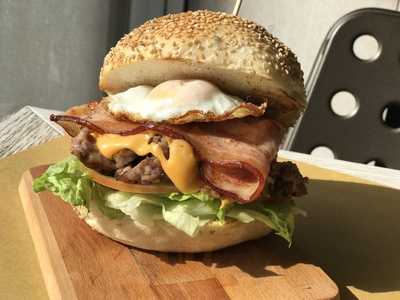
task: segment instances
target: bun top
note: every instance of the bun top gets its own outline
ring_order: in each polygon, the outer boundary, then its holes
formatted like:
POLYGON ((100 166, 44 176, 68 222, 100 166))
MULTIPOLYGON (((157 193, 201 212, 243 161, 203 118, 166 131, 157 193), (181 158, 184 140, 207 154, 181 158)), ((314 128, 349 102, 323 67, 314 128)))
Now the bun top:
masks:
POLYGON ((277 115, 292 124, 306 105, 302 70, 293 52, 281 42, 256 23, 228 14, 203 10, 169 15, 151 20, 124 36, 106 56, 100 74, 100 89, 110 94, 117 93, 138 85, 156 85, 167 80, 178 79, 203 79, 211 82, 230 94, 253 100, 253 102, 266 102, 271 108, 270 113, 277 115))

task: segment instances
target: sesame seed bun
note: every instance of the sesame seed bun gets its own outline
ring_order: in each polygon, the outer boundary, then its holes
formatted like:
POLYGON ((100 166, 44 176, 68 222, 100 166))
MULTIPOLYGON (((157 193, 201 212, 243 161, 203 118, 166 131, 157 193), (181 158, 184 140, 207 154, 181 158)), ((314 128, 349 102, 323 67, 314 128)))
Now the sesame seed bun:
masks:
POLYGON ((256 23, 223 13, 207 11, 195 11, 169 15, 151 20, 124 36, 106 56, 101 70, 99 83, 100 89, 110 94, 114 94, 138 85, 148 85, 155 86, 165 81, 175 79, 202 79, 210 81, 226 92, 258 103, 266 101, 268 105, 267 113, 291 126, 306 106, 303 74, 296 57, 291 50, 256 23))
POLYGON ((202 227, 195 237, 191 237, 180 231, 168 223, 162 220, 153 221, 153 224, 143 224, 133 220, 127 216, 122 219, 110 219, 100 212, 95 202, 91 201, 90 208, 90 213, 84 206, 74 207, 75 212, 94 230, 108 237, 121 243, 143 249, 165 252, 187 252, 191 253, 212 251, 220 249, 246 241, 256 239, 269 234, 272 230, 263 223, 255 221, 246 224, 233 220, 227 220, 225 224, 215 221, 208 224, 202 227))

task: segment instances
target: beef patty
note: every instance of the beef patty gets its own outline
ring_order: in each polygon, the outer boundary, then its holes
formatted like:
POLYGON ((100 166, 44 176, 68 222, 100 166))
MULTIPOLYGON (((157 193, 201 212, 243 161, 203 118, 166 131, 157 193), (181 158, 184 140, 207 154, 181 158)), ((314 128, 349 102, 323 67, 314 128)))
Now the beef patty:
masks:
MULTIPOLYGON (((152 155, 144 156, 139 156, 130 150, 128 149, 123 149, 114 155, 112 159, 109 159, 103 156, 99 151, 96 145, 96 141, 87 128, 83 128, 72 140, 72 148, 71 152, 86 166, 99 172, 106 175, 113 176, 118 180, 130 183, 139 184, 148 184, 157 183, 163 180, 167 180, 167 178, 161 167, 159 160, 152 155)), ((159 143, 164 151, 162 152, 169 154, 168 144, 164 138, 155 136, 150 142, 159 143)))
MULTIPOLYGON (((96 145, 96 141, 87 128, 83 128, 72 140, 72 154, 78 157, 80 161, 88 167, 106 175, 112 176, 121 181, 136 184, 147 184, 158 183, 161 181, 169 180, 163 171, 160 163, 158 159, 152 155, 142 156, 137 155, 129 149, 124 149, 115 154, 112 159, 105 158, 99 151, 96 145)), ((286 198, 292 196, 301 196, 307 194, 306 185, 308 178, 302 176, 296 165, 290 162, 279 162, 273 161, 267 183, 267 192, 269 197, 278 199, 282 197, 286 198)), ((150 139, 149 143, 156 143, 160 145, 166 158, 169 159, 169 148, 166 138, 160 135, 155 135, 150 139)))

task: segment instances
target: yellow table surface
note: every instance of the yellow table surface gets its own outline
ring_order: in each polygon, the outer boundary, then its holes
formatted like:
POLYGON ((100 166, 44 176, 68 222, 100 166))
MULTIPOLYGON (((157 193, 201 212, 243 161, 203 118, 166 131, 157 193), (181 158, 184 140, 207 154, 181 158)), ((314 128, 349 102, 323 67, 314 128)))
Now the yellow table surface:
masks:
MULTIPOLYGON (((309 195, 298 201, 299 206, 307 210, 309 216, 305 218, 298 218, 293 251, 300 251, 315 264, 321 266, 335 281, 340 286, 342 299, 354 299, 355 297, 363 299, 400 299, 400 217, 400 191, 369 184, 360 179, 312 166, 299 163, 301 171, 310 178, 309 195)), ((47 295, 36 255, 17 191, 17 187, 22 173, 28 168, 57 161, 68 155, 69 146, 66 138, 60 138, 0 161, 0 299, 47 299, 47 295)))

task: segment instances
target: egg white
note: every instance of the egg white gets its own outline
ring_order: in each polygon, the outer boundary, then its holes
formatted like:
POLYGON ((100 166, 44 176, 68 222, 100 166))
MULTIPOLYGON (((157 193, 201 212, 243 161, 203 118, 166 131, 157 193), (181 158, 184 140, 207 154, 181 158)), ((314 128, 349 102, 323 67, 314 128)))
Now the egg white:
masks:
POLYGON ((139 120, 148 120, 158 122, 165 121, 183 116, 191 111, 199 111, 205 114, 211 113, 217 117, 233 110, 242 104, 243 102, 240 98, 223 93, 218 87, 204 80, 171 80, 162 83, 155 87, 143 85, 134 87, 120 93, 109 96, 108 109, 115 114, 128 114, 139 120))

